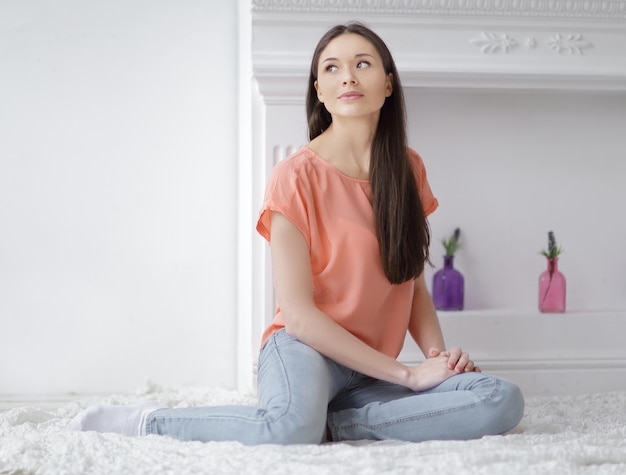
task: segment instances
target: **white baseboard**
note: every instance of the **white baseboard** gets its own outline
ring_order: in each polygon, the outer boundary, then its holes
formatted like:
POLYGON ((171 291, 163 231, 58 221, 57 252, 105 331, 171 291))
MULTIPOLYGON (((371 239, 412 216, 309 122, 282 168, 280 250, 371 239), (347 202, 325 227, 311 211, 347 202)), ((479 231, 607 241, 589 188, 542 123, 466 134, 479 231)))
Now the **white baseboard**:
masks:
MULTIPOLYGON (((471 356, 484 371, 516 382, 527 396, 542 395, 584 394, 617 390, 626 390, 626 345, 622 344, 626 332, 626 311, 600 312, 570 312, 562 314, 547 314, 490 310, 485 311, 440 312, 440 319, 446 342, 450 346, 460 346, 469 352, 471 356)), ((406 364, 417 364, 423 357, 421 352, 408 337, 399 359, 406 364)))
POLYGON ((613 369, 591 368, 566 369, 557 368, 540 370, 522 369, 511 371, 488 371, 494 375, 503 377, 516 382, 526 396, 553 395, 578 395, 621 390, 626 390, 626 363, 622 367, 613 369))
POLYGON ((93 397, 93 395, 84 395, 73 393, 69 393, 65 394, 39 394, 35 395, 27 394, 0 394, 0 412, 6 411, 14 408, 27 406, 31 407, 50 408, 54 408, 69 402, 86 397, 93 397))

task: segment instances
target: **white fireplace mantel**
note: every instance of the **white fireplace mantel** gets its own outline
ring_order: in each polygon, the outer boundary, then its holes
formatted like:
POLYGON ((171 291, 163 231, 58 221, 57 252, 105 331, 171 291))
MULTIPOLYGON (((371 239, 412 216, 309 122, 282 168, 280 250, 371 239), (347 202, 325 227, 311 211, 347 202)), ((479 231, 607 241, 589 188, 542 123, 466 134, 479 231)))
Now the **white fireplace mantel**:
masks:
MULTIPOLYGON (((396 61, 407 97, 418 98, 431 97, 429 115, 444 105, 432 102, 450 95, 467 101, 469 96, 481 96, 490 105, 502 99, 502 113, 495 107, 493 115, 505 117, 517 103, 506 98, 510 97, 559 96, 539 91, 565 91, 565 98, 594 96, 601 103, 622 107, 626 91, 626 0, 252 0, 249 16, 250 38, 242 42, 251 61, 242 81, 242 117, 253 117, 241 126, 242 147, 239 170, 240 228, 247 231, 255 220, 272 166, 307 141, 304 105, 310 59, 318 40, 330 26, 349 21, 361 21, 374 29, 389 46, 396 61), (250 73, 253 77, 253 87, 248 91, 250 73)), ((559 316, 545 316, 526 309, 489 307, 440 316, 449 340, 471 348, 485 369, 519 380, 530 394, 622 389, 626 369, 626 356, 620 339, 601 336, 623 335, 626 330, 626 312, 619 298, 610 293, 616 311, 602 313, 594 306, 559 316), (590 322, 602 328, 604 333, 589 335, 590 322), (582 377, 589 383, 583 387, 578 384, 582 377)), ((239 233, 239 386, 249 387, 261 333, 271 319, 275 305, 267 245, 252 232, 239 233)), ((602 128, 619 132, 612 123, 623 123, 621 111, 613 108, 604 112, 594 106, 595 118, 582 125, 567 115, 570 109, 565 101, 549 102, 554 107, 563 109, 562 116, 551 115, 555 124, 542 124, 545 130, 555 127, 562 134, 566 123, 590 140, 602 128)), ((599 164, 599 172, 609 177, 598 185, 607 187, 622 161, 619 157, 599 164)), ((518 129, 541 130, 541 122, 526 108, 526 123, 517 121, 518 129)), ((493 140, 498 139, 498 131, 511 139, 515 127, 503 121, 494 125, 493 140)), ((413 364, 420 358, 417 347, 408 345, 399 358, 413 364)), ((521 143, 508 145, 514 154, 527 140, 521 134, 521 143)), ((461 106, 448 104, 448 114, 455 115, 461 106)), ((607 133, 594 149, 606 149, 607 133)), ((605 157, 620 153, 609 147, 605 157)), ((596 285, 596 301, 603 290, 596 285)), ((614 195, 620 200, 624 193, 615 191, 614 195)), ((556 144, 547 144, 559 155, 556 144)), ((415 123, 420 123, 420 116, 411 116, 415 123)), ((612 226, 619 235, 621 226, 612 226)), ((438 115, 439 122, 448 118, 438 115)))
POLYGON ((252 12, 253 32, 252 60, 253 72, 265 101, 277 103, 302 103, 310 58, 316 42, 326 29, 335 24, 353 20, 364 22, 380 34, 392 50, 405 87, 436 87, 626 91, 626 0, 302 0, 253 0, 252 12))

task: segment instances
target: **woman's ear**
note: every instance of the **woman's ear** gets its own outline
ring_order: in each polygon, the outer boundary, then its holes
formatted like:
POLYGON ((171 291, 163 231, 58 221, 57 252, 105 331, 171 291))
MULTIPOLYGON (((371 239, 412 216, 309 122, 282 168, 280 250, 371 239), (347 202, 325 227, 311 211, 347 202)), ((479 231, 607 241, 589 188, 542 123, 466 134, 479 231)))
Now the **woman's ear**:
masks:
POLYGON ((385 91, 386 97, 390 97, 392 95, 393 89, 393 75, 394 74, 390 73, 387 76, 385 86, 385 91))
POLYGON ((314 86, 317 93, 318 100, 322 103, 323 103, 322 95, 320 91, 319 91, 317 79, 314 83, 314 86))

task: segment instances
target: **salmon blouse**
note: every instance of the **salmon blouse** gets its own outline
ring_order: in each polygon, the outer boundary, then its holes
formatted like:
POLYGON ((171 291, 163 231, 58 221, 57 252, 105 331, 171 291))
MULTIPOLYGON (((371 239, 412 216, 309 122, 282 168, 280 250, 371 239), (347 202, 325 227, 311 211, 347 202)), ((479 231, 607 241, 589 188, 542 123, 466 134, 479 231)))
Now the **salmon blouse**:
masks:
MULTIPOLYGON (((256 229, 271 245, 271 212, 281 213, 302 233, 308 246, 312 273, 314 302, 322 312, 371 347, 395 359, 401 351, 409 324, 414 288, 414 280, 392 285, 384 273, 375 228, 369 181, 352 178, 342 173, 307 147, 302 148, 275 166, 268 182, 256 229)), ((432 193, 421 157, 414 150, 408 149, 424 211, 428 217, 438 206, 438 202, 432 193)), ((274 333, 285 326, 279 305, 272 322, 263 334, 262 345, 274 333)))

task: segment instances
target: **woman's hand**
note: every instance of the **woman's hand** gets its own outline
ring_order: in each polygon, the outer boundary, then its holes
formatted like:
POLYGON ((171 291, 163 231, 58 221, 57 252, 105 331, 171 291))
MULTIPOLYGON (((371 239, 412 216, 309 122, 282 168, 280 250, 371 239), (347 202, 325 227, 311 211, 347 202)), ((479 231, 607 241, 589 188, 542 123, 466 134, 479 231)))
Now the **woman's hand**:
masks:
POLYGON ((453 347, 451 350, 441 351, 436 348, 430 348, 428 352, 428 359, 443 356, 448 358, 448 368, 455 371, 456 373, 471 372, 481 372, 481 369, 477 366, 474 363, 469 357, 468 353, 462 351, 460 347, 453 347))
POLYGON ((419 392, 424 391, 436 386, 452 376, 459 374, 448 366, 449 357, 444 354, 430 357, 417 366, 409 368, 409 380, 407 386, 414 391, 419 392))
POLYGON ((452 376, 465 372, 480 372, 480 370, 469 357, 468 353, 463 352, 460 347, 455 347, 448 350, 442 351, 436 348, 430 348, 428 352, 428 358, 419 365, 415 367, 409 368, 409 380, 408 387, 417 392, 426 390, 436 386, 452 376))

